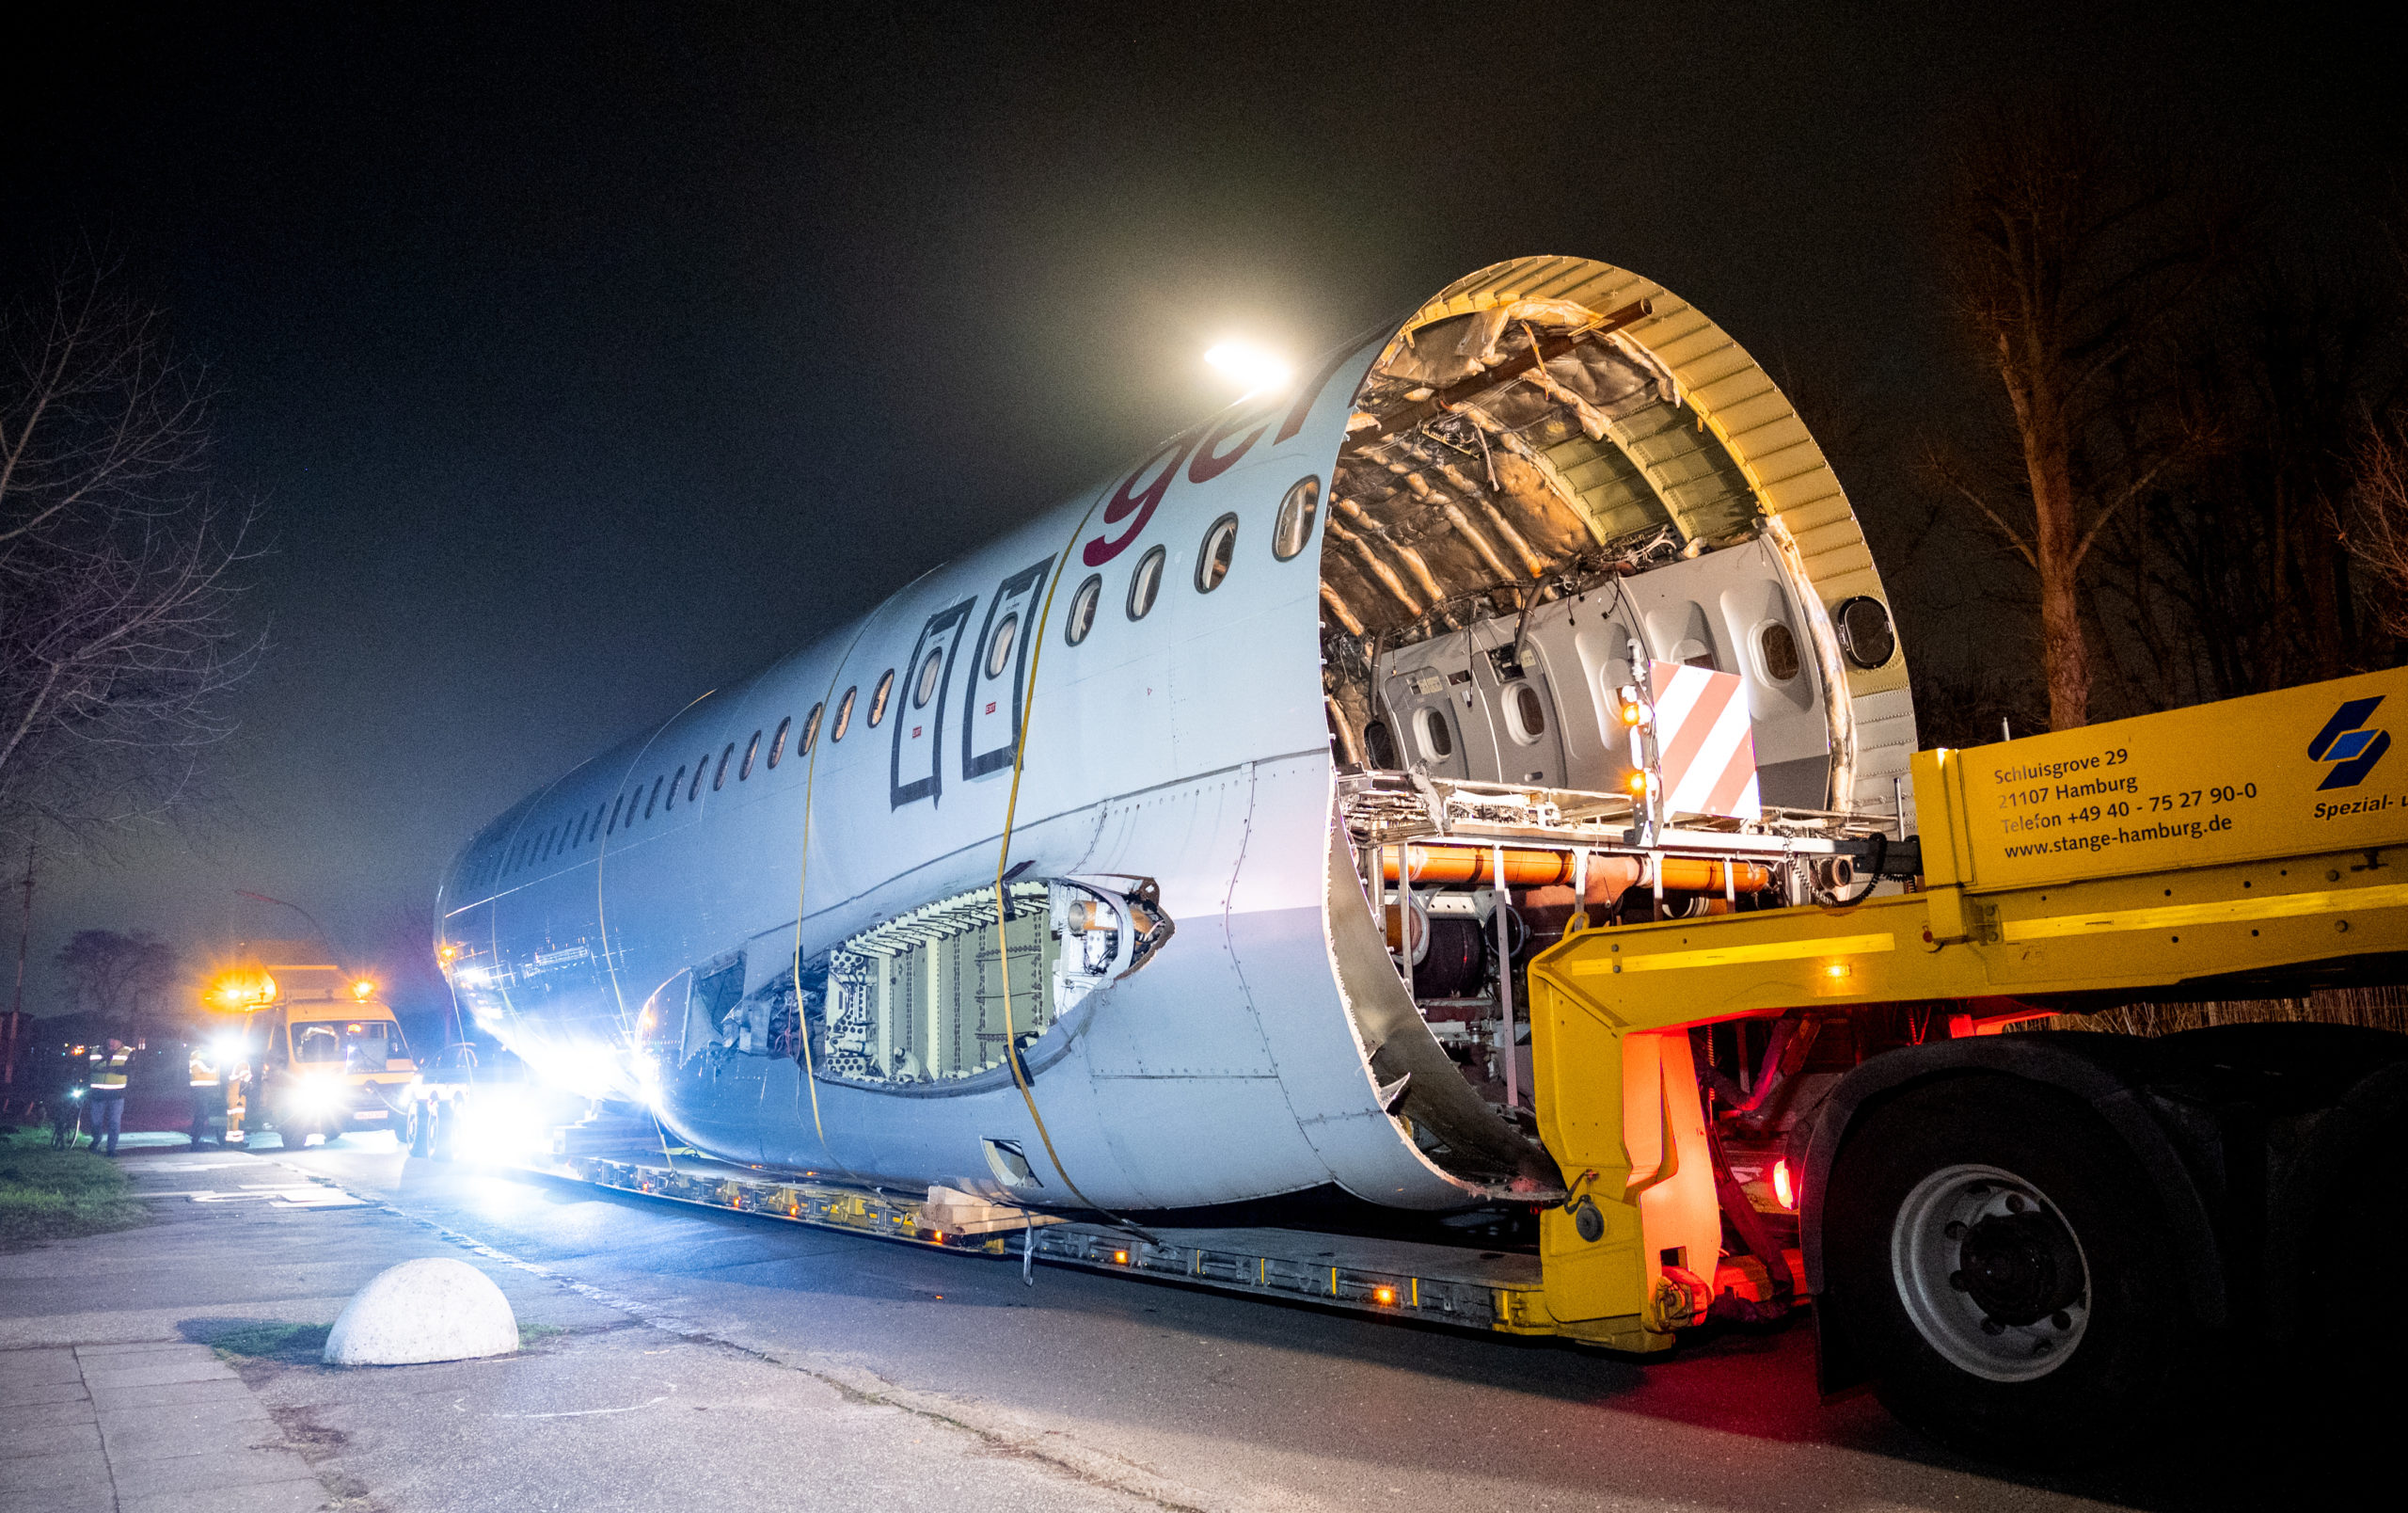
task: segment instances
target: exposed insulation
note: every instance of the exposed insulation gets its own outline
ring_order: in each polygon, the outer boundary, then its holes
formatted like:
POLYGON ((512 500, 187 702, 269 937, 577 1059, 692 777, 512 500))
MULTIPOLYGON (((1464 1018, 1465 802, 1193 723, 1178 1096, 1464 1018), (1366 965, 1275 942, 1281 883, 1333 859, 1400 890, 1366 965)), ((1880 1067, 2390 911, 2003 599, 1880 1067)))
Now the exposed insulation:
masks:
MULTIPOLYGON (((1733 339, 1683 300, 1628 272, 1582 259, 1541 258, 1498 264, 1458 281, 1406 322, 1364 379, 1332 484, 1336 510, 1323 556, 1325 633, 1395 647, 1670 561, 1763 538, 1775 541, 1809 624, 1827 629, 1829 609, 1851 595, 1881 596, 1878 580, 1844 491, 1778 387, 1733 339)), ((1880 750, 1869 754, 1856 738, 1853 702, 1906 686, 1903 660, 1863 670, 1817 646, 1808 650, 1836 693, 1830 711, 1835 805, 1885 787, 1913 743, 1886 719, 1880 750)), ((1370 700, 1338 678, 1332 708, 1356 724, 1372 716, 1370 700)))

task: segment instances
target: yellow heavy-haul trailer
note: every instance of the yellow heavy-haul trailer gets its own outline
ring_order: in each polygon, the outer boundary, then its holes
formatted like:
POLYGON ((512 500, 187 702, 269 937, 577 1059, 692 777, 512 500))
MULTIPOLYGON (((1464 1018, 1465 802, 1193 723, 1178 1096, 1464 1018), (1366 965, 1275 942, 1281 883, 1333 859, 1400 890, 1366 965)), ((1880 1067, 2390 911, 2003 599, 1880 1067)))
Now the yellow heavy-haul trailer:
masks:
POLYGON ((2362 1256, 2404 1253, 2397 1206, 2383 1194, 2383 1155, 2408 1120, 2408 1037, 2330 1025, 2238 1025, 2151 1040, 2098 1032, 1996 1032, 2048 1014, 2144 1001, 2259 998, 2408 980, 2408 755, 2390 756, 2389 716, 2408 709, 2408 671, 2394 671, 1913 760, 1920 836, 1642 823, 1561 867, 1500 836, 1438 836, 1388 852, 1387 879, 1606 874, 1656 880, 1624 893, 1624 922, 1574 916, 1563 938, 1527 965, 1529 1075, 1539 1136, 1565 1176, 1565 1196, 1539 1212, 1536 1256, 1289 1229, 1077 1223, 937 1187, 922 1198, 711 1162, 661 1142, 649 1156, 565 1138, 549 1169, 631 1191, 993 1255, 1095 1267, 1385 1314, 1650 1353, 1715 1320, 1766 1321, 1812 1300, 1826 1389, 1873 1383, 1894 1411, 1938 1438, 2003 1457, 2064 1457, 2101 1447, 2194 1397, 2209 1356, 2364 1328, 2362 1256))
POLYGON ((1524 1324, 1641 1348, 1704 1313, 1675 1258, 1712 1253, 1718 1242, 1715 1153, 1693 1085, 1697 1026, 1745 1020, 1853 1036, 1852 1065, 1783 1109, 1780 1160, 1798 1210, 1803 1291, 1814 1297, 1826 1387, 1875 1382, 1895 1412, 1940 1437, 1999 1453, 2052 1453, 2108 1441, 2187 1394, 2210 1342, 2298 1342, 2350 1309, 2352 1260, 2397 1231, 2379 1155, 2408 1115, 2408 1037, 2330 1025, 2239 1025, 2152 1040, 2100 1033, 1982 1033, 2036 1014, 2128 1003, 2301 996, 2315 987, 2399 983, 2408 942, 2408 759, 2389 756, 2388 717, 2408 710, 2408 673, 2389 672, 1968 750, 1918 753, 1919 870, 1907 890, 1840 906, 1785 907, 1572 933, 1529 970, 1538 1122, 1575 1194, 1542 1218, 1543 1288, 1524 1324))

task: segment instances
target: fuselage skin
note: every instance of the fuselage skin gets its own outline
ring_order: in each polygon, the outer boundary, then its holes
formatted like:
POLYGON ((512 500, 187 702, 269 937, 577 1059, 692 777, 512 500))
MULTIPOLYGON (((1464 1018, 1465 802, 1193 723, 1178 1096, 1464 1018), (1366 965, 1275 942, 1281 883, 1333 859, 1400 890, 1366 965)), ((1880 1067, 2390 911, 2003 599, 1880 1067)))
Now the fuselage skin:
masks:
POLYGON ((678 1137, 723 1157, 904 1185, 938 1184, 1002 1196, 986 1140, 1026 1150, 1039 1184, 1018 1200, 1150 1210, 1234 1202, 1328 1186, 1400 1207, 1444 1208, 1477 1201, 1482 1190, 1438 1169, 1386 1112, 1334 958, 1329 914, 1334 772, 1318 657, 1321 530, 1352 393, 1381 345, 1375 341, 1331 360, 1291 395, 1242 404, 1173 439, 1131 471, 916 581, 863 616, 737 687, 703 695, 665 724, 586 763, 494 821, 461 852, 441 887, 441 932, 462 1002, 540 1071, 594 1092, 645 1096, 678 1137), (727 971, 739 951, 748 993, 905 910, 996 882, 1008 816, 1014 877, 1153 878, 1177 933, 1141 970, 1091 995, 1026 1053, 1027 1095, 1006 1070, 924 1089, 878 1089, 806 1073, 794 1056, 646 1054, 641 1046, 683 1008, 692 976, 727 971), (1324 492, 1309 541, 1287 561, 1274 557, 1273 518, 1291 486, 1312 477, 1324 492), (1227 577, 1204 591, 1196 568, 1209 528, 1228 515, 1238 529, 1227 577), (1165 553, 1154 603, 1141 619, 1128 614, 1132 577, 1156 547, 1165 553), (1064 620, 1089 576, 1102 580, 1091 631, 1072 645, 1064 620), (981 664, 1000 618, 1017 614, 1023 630, 996 677, 981 664), (943 661, 942 686, 922 705, 915 675, 932 653, 943 661), (879 721, 867 719, 876 688, 891 669, 895 682, 879 721), (827 709, 810 752, 796 750, 814 707, 827 709), (841 740, 834 727, 848 690, 857 690, 841 740), (769 734, 792 721, 774 767, 769 734))

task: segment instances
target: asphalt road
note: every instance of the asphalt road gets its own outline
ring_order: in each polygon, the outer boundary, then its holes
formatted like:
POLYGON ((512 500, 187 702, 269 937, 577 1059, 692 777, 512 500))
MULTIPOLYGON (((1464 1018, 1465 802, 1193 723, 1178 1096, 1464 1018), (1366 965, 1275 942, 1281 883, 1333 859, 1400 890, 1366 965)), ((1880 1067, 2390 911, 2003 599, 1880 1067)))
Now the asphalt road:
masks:
POLYGON ((335 1148, 262 1154, 585 1288, 653 1324, 725 1345, 829 1364, 1041 1433, 1098 1463, 1141 1468, 1199 1505, 1274 1505, 1441 1513, 1489 1507, 2030 1509, 2097 1505, 2180 1508, 2288 1504, 2340 1478, 2333 1447, 2306 1448, 2287 1433, 2248 1435, 2251 1409, 2107 1468, 2070 1474, 2020 1474, 1955 1458, 1899 1427, 1869 1396, 1825 1406, 1814 1391, 1810 1330, 1704 1339, 1642 1365, 1569 1345, 1466 1334, 1040 1266, 1033 1288, 1008 1265, 625 1195, 522 1172, 409 1159, 382 1137, 355 1137, 335 1148))

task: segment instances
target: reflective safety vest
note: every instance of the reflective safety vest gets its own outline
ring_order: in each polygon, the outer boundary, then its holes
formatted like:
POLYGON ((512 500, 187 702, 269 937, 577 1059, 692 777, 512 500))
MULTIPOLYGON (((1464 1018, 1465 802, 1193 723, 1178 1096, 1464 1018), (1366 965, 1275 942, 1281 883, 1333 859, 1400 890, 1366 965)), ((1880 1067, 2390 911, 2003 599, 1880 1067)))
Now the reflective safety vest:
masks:
POLYGON ((127 1049, 121 1049, 111 1055, 104 1048, 91 1053, 90 1059, 92 1069, 88 1084, 95 1092, 123 1091, 127 1085, 126 1068, 133 1053, 127 1049))

